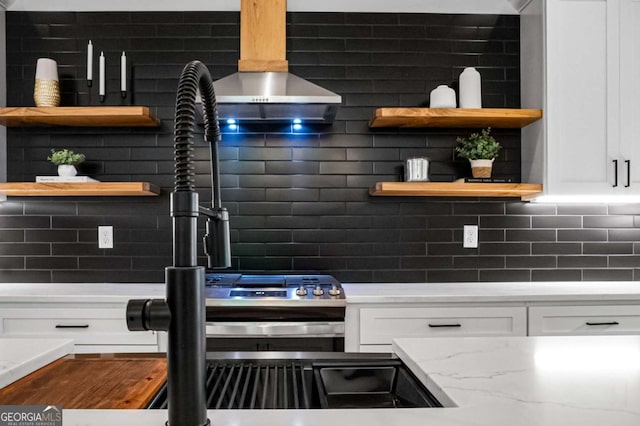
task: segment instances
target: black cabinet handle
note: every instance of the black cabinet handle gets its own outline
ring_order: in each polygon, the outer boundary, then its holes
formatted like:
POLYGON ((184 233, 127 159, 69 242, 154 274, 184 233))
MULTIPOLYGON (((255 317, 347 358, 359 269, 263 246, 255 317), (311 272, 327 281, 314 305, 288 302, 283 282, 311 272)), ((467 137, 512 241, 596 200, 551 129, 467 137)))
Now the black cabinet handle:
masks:
POLYGON ((619 325, 619 322, 615 321, 610 321, 612 322, 586 322, 586 325, 591 326, 595 326, 612 325, 619 325))
POLYGON ((614 182, 613 187, 617 187, 618 185, 618 160, 613 160, 614 166, 614 182))
POLYGON ((428 327, 433 328, 457 328, 461 327, 461 324, 428 324, 428 327))
POLYGON ((627 168, 627 183, 625 186, 626 188, 630 187, 630 160, 625 160, 625 161, 627 168))
POLYGON ((78 328, 83 329, 89 328, 89 325, 87 324, 71 325, 61 324, 57 324, 55 327, 55 328, 60 329, 74 329, 78 328))

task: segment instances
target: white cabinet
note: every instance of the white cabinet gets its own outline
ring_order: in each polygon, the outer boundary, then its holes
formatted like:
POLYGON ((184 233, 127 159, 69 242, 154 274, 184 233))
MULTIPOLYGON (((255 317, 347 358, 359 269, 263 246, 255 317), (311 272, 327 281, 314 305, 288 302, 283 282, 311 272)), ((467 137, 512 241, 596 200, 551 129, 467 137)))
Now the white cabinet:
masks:
MULTIPOLYGON (((619 34, 620 40, 620 127, 621 157, 625 162, 624 180, 629 179, 629 186, 626 190, 635 193, 640 193, 640 67, 640 0, 620 0, 620 17, 619 34)), ((623 186, 628 184, 625 180, 623 186)))
POLYGON ((459 304, 431 303, 427 304, 403 303, 347 304, 345 334, 345 351, 350 352, 391 352, 393 338, 421 337, 526 336, 597 335, 627 335, 640 334, 640 302, 631 305, 628 301, 612 301, 605 305, 582 302, 578 298, 573 301, 523 302, 519 304, 502 304, 498 301, 479 304, 459 304))
POLYGON ((522 107, 544 109, 544 119, 523 130, 522 168, 524 181, 543 181, 546 195, 586 195, 609 196, 640 194, 640 149, 635 139, 639 138, 640 88, 638 80, 640 68, 639 34, 640 18, 640 0, 532 0, 521 12, 521 31, 522 107))
POLYGON ((348 306, 345 345, 346 351, 377 352, 390 352, 392 339, 406 337, 419 337, 522 336, 526 335, 526 307, 460 306, 441 307, 389 304, 388 306, 362 307, 348 306), (358 318, 357 330, 353 328, 352 318, 358 318))
POLYGON ((67 338, 74 339, 75 353, 120 352, 158 352, 158 335, 153 332, 131 332, 127 329, 125 317, 126 304, 104 303, 74 304, 62 303, 0 303, 0 335, 4 337, 57 338, 67 338))
POLYGON ((535 306, 529 307, 529 336, 575 335, 640 334, 640 305, 600 305, 596 306, 535 306))

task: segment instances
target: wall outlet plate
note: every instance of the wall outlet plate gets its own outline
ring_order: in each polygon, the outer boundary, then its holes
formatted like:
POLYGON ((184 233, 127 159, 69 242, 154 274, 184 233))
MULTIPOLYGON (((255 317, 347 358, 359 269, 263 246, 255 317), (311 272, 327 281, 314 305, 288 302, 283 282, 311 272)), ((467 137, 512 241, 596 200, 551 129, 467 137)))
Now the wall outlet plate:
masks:
POLYGON ((464 225, 463 240, 463 248, 478 248, 478 225, 464 225))
POLYGON ((113 248, 113 226, 98 226, 98 244, 99 248, 113 248))

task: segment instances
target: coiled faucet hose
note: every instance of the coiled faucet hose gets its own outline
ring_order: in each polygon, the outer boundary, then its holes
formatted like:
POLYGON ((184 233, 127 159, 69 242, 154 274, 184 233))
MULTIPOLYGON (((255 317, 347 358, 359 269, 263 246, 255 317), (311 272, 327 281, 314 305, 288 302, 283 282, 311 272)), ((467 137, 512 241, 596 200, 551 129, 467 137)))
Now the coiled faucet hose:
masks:
POLYGON ((220 139, 220 130, 218 121, 215 94, 211 77, 207 67, 199 61, 192 61, 184 67, 179 81, 176 101, 174 145, 175 151, 175 192, 185 191, 190 192, 195 192, 195 176, 193 162, 193 137, 196 114, 196 94, 199 87, 203 105, 203 114, 205 130, 204 139, 210 143, 217 143, 220 139))

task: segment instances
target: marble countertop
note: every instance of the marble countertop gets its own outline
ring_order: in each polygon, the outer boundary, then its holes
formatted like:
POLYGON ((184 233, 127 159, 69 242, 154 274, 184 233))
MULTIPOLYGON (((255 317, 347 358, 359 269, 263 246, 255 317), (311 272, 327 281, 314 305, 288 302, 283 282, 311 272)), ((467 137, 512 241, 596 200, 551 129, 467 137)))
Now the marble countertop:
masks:
MULTIPOLYGON (((488 302, 606 301, 640 301, 640 282, 621 282, 605 281, 603 282, 502 282, 498 283, 478 282, 454 283, 344 283, 347 304, 379 303, 488 302)), ((102 302, 125 303, 132 298, 165 298, 165 288, 163 283, 0 283, 0 302, 102 302)))
MULTIPOLYGON (((398 339, 393 345, 396 352, 445 404, 445 408, 417 409, 339 410, 276 410, 254 411, 232 410, 208 411, 213 424, 264 426, 327 426, 333 424, 366 424, 370 426, 395 426, 418 425, 441 426, 557 426, 566 425, 595 426, 637 426, 640 422, 640 336, 539 337, 398 339)), ((164 410, 64 410, 64 426, 111 426, 115 424, 144 426, 161 425, 167 419, 164 410)))
POLYGON ((9 338, 0 338, 0 389, 57 359, 73 352, 73 341, 68 339, 31 339, 9 338))
MULTIPOLYGON (((430 383, 432 388, 444 392, 459 408, 442 410, 449 413, 450 424, 504 426, 516 424, 520 426, 536 425, 627 426, 640 425, 640 336, 562 336, 556 337, 398 339, 394 344, 394 350, 420 377, 430 383)), ((426 412, 424 424, 435 425, 428 420, 431 413, 426 412)))
POLYGON ((640 301, 640 282, 624 282, 600 281, 598 282, 502 282, 498 283, 482 282, 450 283, 403 283, 343 284, 348 304, 380 303, 422 303, 437 302, 441 303, 452 302, 538 302, 561 301, 640 301))
POLYGON ((165 285, 161 283, 0 283, 0 302, 82 302, 125 303, 132 298, 165 298, 165 285))

